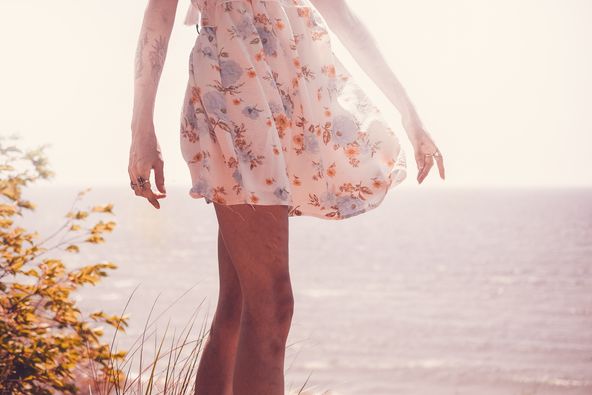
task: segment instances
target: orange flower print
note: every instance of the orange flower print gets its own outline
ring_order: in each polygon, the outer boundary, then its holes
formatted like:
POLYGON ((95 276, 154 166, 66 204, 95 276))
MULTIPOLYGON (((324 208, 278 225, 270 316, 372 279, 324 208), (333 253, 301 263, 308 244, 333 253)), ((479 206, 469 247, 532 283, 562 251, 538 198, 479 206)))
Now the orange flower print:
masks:
POLYGON ((379 189, 382 188, 384 183, 380 180, 375 178, 376 179, 373 179, 372 185, 375 189, 379 189))
POLYGON ((323 39, 323 37, 327 36, 328 35, 328 31, 324 29, 322 30, 321 31, 320 29, 314 32, 313 32, 311 37, 313 41, 319 41, 323 39))
POLYGON ((292 184, 295 186, 301 186, 302 184, 302 183, 299 177, 295 175, 294 176, 294 180, 293 178, 292 184))
POLYGON ((277 29, 282 30, 285 26, 284 22, 280 19, 277 20, 275 25, 277 29))
POLYGON ((247 76, 250 78, 254 78, 258 75, 257 74, 252 68, 247 71, 247 76))
POLYGON ((327 167, 326 173, 328 176, 333 177, 336 175, 336 165, 334 161, 328 168, 327 167))
POLYGON ((298 16, 303 17, 308 17, 310 13, 310 9, 305 7, 298 7, 297 10, 298 16))
POLYGON ((299 69, 301 66, 300 60, 298 58, 294 58, 293 61, 294 66, 299 69))
POLYGON ((266 178, 265 181, 266 185, 270 185, 274 183, 275 181, 275 179, 273 178, 266 178))
POLYGON ((273 152, 275 155, 279 155, 280 153, 280 152, 277 147, 277 146, 274 145, 273 148, 273 152))
POLYGON ((193 86, 192 91, 191 103, 194 105, 199 102, 199 99, 201 91, 199 87, 194 87, 193 86))
POLYGON ((264 59, 264 55, 263 50, 258 51, 255 55, 255 59, 258 61, 260 61, 264 59))
POLYGON ((233 100, 233 104, 238 105, 242 102, 241 101, 239 98, 234 98, 233 100))
POLYGON ((290 126, 289 124, 289 120, 285 114, 281 113, 279 113, 274 117, 279 134, 279 137, 282 138, 285 134, 286 129, 290 126))
POLYGON ((225 198, 221 195, 226 193, 224 187, 225 186, 221 186, 213 188, 213 195, 212 200, 220 204, 225 204, 226 202, 225 198))
POLYGON ((359 147, 355 145, 348 145, 348 146, 345 150, 345 152, 348 158, 352 158, 356 157, 359 153, 359 147))
POLYGON ((228 168, 236 168, 238 165, 238 160, 234 157, 232 157, 228 159, 227 164, 228 168))
POLYGON ((268 118, 266 121, 266 125, 270 127, 272 126, 272 122, 271 119, 268 118))
POLYGON ((249 199, 252 204, 256 204, 259 200, 258 196, 256 194, 252 193, 251 194, 250 199, 249 199))
POLYGON ((304 138, 303 135, 299 134, 297 134, 293 136, 293 143, 298 146, 300 147, 303 146, 304 142, 304 138))
POLYGON ((203 158, 203 152, 199 151, 201 152, 196 153, 193 157, 189 162, 190 163, 195 163, 200 162, 203 158))
POLYGON ((325 108, 324 114, 326 117, 330 117, 332 116, 332 112, 329 110, 331 109, 325 108))
POLYGON ((295 89, 299 86, 299 82, 298 77, 297 79, 296 77, 292 79, 292 87, 295 89))
POLYGON ((336 76, 336 70, 334 65, 332 64, 328 65, 327 65, 325 69, 327 76, 332 78, 336 76))
POLYGON ((226 201, 222 196, 216 195, 212 198, 213 201, 219 204, 225 204, 226 202, 226 201))

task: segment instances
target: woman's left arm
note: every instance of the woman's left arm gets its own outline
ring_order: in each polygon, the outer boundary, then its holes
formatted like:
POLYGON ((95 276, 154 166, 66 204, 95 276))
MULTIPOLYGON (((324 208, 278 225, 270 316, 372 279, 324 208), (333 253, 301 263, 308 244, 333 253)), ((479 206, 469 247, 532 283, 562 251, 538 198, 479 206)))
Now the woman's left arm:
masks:
MULTIPOLYGON (((418 177, 419 182, 423 181, 433 163, 433 159, 426 160, 426 155, 434 152, 439 151, 430 135, 423 125, 416 109, 402 84, 391 69, 377 45, 375 40, 371 33, 365 25, 350 8, 345 0, 310 0, 326 21, 328 26, 346 47, 361 67, 399 111, 402 118, 402 123, 409 139, 415 150, 415 156, 419 170, 418 177)), ((436 157, 441 178, 444 179, 443 157, 436 157)))

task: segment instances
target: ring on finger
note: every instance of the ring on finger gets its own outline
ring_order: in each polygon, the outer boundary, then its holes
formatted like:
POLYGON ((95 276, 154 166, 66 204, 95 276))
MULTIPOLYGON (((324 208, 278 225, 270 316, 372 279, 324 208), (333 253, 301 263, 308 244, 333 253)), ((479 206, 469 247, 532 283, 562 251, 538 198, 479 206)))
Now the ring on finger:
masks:
POLYGON ((150 183, 149 179, 146 179, 141 176, 137 176, 138 184, 142 190, 145 190, 146 188, 146 184, 148 184, 150 183))

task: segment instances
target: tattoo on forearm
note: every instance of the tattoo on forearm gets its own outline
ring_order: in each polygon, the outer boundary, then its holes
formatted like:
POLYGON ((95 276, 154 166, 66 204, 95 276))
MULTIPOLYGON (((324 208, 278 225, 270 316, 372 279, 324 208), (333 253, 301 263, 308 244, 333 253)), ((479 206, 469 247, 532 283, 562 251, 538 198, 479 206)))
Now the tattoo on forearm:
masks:
POLYGON ((145 46, 148 42, 148 35, 146 32, 139 40, 136 48, 135 61, 135 80, 141 77, 143 70, 143 51, 145 46))
POLYGON ((152 69, 152 76, 155 83, 158 81, 162 72, 167 50, 167 42, 164 36, 159 36, 152 45, 152 48, 149 54, 149 57, 152 69))

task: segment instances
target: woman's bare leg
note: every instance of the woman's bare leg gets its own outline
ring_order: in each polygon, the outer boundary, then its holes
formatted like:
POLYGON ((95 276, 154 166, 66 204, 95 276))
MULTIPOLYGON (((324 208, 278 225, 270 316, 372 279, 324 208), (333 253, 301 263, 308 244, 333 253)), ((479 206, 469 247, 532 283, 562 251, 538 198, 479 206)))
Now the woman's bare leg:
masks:
POLYGON ((219 224, 223 239, 235 268, 239 279, 243 302, 233 386, 233 395, 284 395, 284 369, 285 347, 292 320, 294 304, 288 264, 288 206, 274 205, 253 205, 244 204, 225 206, 214 203, 219 224))
POLYGON ((217 306, 207 340, 203 349, 197 373, 196 384, 196 395, 232 395, 233 375, 239 334, 242 305, 242 298, 238 276, 231 260, 219 229, 218 236, 219 292, 217 306))

